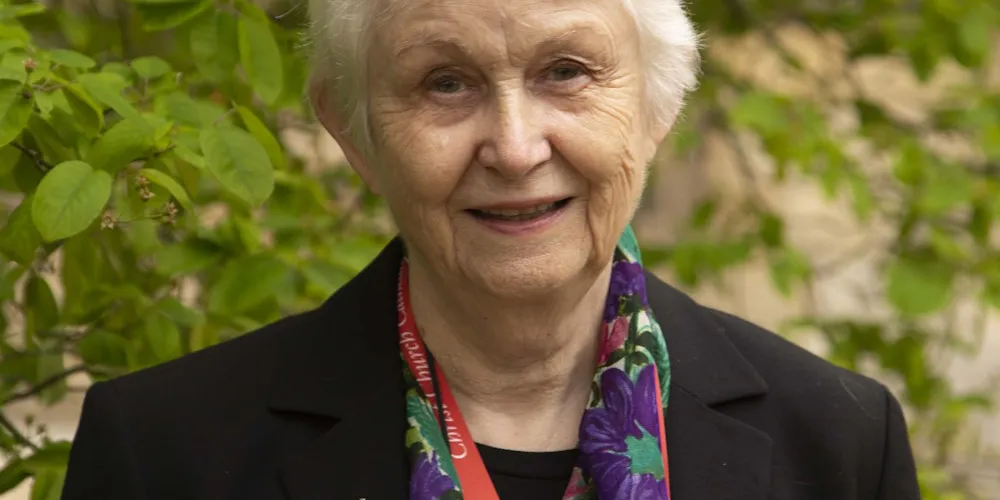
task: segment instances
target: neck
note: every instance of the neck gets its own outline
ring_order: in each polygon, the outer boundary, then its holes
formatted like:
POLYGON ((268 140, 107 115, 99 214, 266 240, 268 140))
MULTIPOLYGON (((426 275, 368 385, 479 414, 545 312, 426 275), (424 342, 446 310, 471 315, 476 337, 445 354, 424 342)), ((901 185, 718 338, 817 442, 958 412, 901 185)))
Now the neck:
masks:
POLYGON ((595 370, 603 308, 610 277, 610 262, 598 274, 580 278, 583 283, 568 284, 565 291, 548 294, 549 299, 540 301, 507 300, 481 296, 439 281, 418 261, 411 260, 410 275, 412 308, 423 338, 445 375, 475 441, 495 447, 529 451, 559 450, 575 447, 580 420, 587 403, 595 370))

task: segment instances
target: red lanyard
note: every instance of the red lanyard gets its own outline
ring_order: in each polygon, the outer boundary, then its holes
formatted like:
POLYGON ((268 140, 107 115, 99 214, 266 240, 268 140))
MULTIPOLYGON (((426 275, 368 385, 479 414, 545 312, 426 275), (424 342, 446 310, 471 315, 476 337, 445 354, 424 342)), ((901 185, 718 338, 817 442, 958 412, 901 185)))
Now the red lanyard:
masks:
POLYGON ((403 260, 400 271, 398 292, 399 338, 401 351, 412 373, 424 394, 431 403, 442 410, 440 414, 436 413, 445 435, 464 498, 480 500, 500 500, 498 496, 477 448, 440 367, 432 364, 414 320, 409 298, 408 265, 407 261, 403 260), (435 390, 435 381, 439 390, 435 390))
MULTIPOLYGON (((399 278, 397 304, 399 320, 398 325, 400 348, 412 374, 429 402, 440 410, 435 414, 447 442, 464 498, 479 500, 500 500, 498 496, 469 430, 448 385, 444 374, 427 351, 413 317, 409 296, 408 263, 404 258, 401 265, 399 278)), ((660 444, 665 476, 665 482, 668 499, 670 489, 665 427, 662 405, 657 404, 660 444)), ((661 388, 658 375, 654 375, 656 382, 656 401, 660 401, 661 388)))

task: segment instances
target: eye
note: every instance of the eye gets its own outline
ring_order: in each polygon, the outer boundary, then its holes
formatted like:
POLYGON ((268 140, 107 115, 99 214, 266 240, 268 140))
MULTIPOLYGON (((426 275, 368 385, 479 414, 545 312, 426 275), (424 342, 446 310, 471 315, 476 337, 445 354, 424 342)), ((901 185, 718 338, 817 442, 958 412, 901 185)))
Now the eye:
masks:
POLYGON ((561 62, 550 68, 547 75, 549 79, 559 82, 568 81, 572 80, 584 74, 583 68, 578 64, 570 62, 561 62))
POLYGON ((436 75, 428 79, 427 84, 428 89, 432 92, 444 94, 456 94, 466 90, 467 86, 462 80, 454 75, 448 74, 443 75, 436 75))

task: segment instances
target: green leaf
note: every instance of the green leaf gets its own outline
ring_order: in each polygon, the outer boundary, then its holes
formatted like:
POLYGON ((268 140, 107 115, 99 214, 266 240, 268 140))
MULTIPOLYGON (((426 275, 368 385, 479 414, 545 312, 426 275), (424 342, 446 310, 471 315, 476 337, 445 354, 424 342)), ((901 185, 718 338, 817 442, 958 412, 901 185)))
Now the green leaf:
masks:
POLYGON ((180 332, 175 324, 167 317, 158 313, 147 315, 143 328, 144 339, 151 352, 158 362, 165 362, 177 358, 183 354, 180 332))
POLYGON ((985 246, 990 239, 991 230, 992 230, 996 214, 990 208, 986 203, 981 202, 975 204, 969 221, 969 232, 977 243, 985 246))
POLYGON ((274 290, 290 277, 289 269, 280 261, 273 257, 265 255, 258 255, 245 257, 232 261, 227 265, 219 279, 211 288, 208 300, 208 308, 210 312, 223 316, 239 315, 251 310, 273 296, 274 290))
POLYGON ((33 94, 34 99, 40 113, 43 118, 48 118, 50 115, 54 107, 54 103, 51 95, 40 91, 33 94))
POLYGON ((958 241, 949 235, 938 229, 931 229, 929 240, 932 248, 939 256, 945 259, 955 261, 964 261, 968 256, 958 241))
POLYGON ((18 459, 14 459, 7 463, 0 471, 0 494, 8 492, 20 485, 24 480, 30 477, 30 473, 24 467, 22 461, 18 459))
POLYGON ((983 127, 980 133, 980 144, 987 158, 993 161, 1000 161, 1000 122, 989 124, 983 127))
POLYGON ((40 233, 45 241, 53 241, 70 237, 83 231, 100 215, 111 195, 112 177, 106 171, 96 170, 86 163, 79 161, 68 161, 58 165, 44 177, 38 188, 32 204, 32 217, 40 233))
POLYGON ((853 203, 853 208, 856 215, 861 221, 869 221, 875 204, 875 199, 868 180, 861 173, 854 173, 849 177, 853 203))
POLYGON ((353 274, 342 267, 333 265, 329 263, 317 260, 313 260, 306 263, 300 270, 307 282, 317 288, 320 294, 324 297, 330 296, 353 277, 353 274))
POLYGON ((8 24, 0 23, 0 40, 18 40, 24 44, 28 44, 32 38, 30 33, 21 26, 14 24, 8 24))
POLYGON ((34 260, 35 253, 42 243, 42 239, 31 218, 31 207, 32 199, 30 194, 12 211, 5 224, 0 230, 0 251, 22 266, 29 267, 34 260))
POLYGON ((106 73, 90 73, 82 75, 78 79, 81 86, 100 103, 112 109, 123 117, 135 117, 139 115, 138 111, 122 94, 128 83, 118 74, 108 72, 106 73))
POLYGON ((371 261, 381 250, 384 246, 384 242, 375 239, 359 236, 336 242, 330 249, 326 256, 327 260, 331 263, 338 266, 347 271, 356 274, 366 267, 371 261))
POLYGON ((263 146, 272 165, 276 169, 282 170, 286 168, 286 161, 281 146, 269 129, 251 110, 243 106, 238 106, 237 110, 246 128, 257 141, 263 146))
POLYGON ((127 367, 128 341, 122 336, 101 330, 94 330, 86 333, 82 339, 78 342, 77 347, 82 358, 88 365, 119 367, 127 367))
POLYGON ((704 229, 708 227, 714 219, 718 208, 717 200, 711 198, 702 201, 696 206, 690 220, 691 227, 697 229, 704 229))
POLYGON ((947 305, 952 295, 953 271, 944 264, 932 260, 901 257, 892 263, 888 270, 886 294, 890 304, 903 314, 914 316, 918 316, 936 312, 947 305))
POLYGON ((788 128, 788 121, 786 117, 786 107, 782 100, 774 95, 755 91, 751 91, 742 95, 737 103, 729 112, 729 117, 735 125, 748 128, 764 135, 770 135, 782 132, 788 128))
POLYGON ((164 276, 172 276, 196 273, 217 264, 223 257, 221 249, 207 241, 199 240, 193 240, 187 242, 165 247, 156 252, 154 256, 157 271, 164 276))
MULTIPOLYGON (((58 352, 44 354, 38 357, 37 371, 37 381, 43 381, 60 375, 65 371, 65 367, 62 352, 58 352)), ((61 400, 65 395, 67 391, 66 379, 64 378, 42 390, 38 396, 40 401, 47 405, 51 405, 61 400)))
POLYGON ((63 316, 68 324, 83 324, 93 320, 94 315, 104 311, 106 306, 99 300, 94 300, 94 290, 98 288, 110 278, 117 278, 116 274, 110 267, 107 258, 117 259, 118 252, 111 250, 105 253, 102 245, 91 238, 72 238, 63 242, 61 247, 63 262, 60 278, 64 291, 63 316))
POLYGON ((158 150, 167 150, 171 145, 171 134, 174 130, 176 125, 172 122, 157 114, 153 113, 146 113, 141 116, 154 130, 154 147, 158 150))
POLYGON ((211 127, 225 115, 225 110, 217 104, 207 101, 193 99, 184 93, 174 92, 157 101, 157 111, 172 120, 184 125, 199 128, 211 127))
POLYGON ((67 464, 69 459, 70 443, 62 441, 49 444, 24 461, 24 467, 34 473, 34 482, 31 495, 31 500, 59 500, 63 486, 67 464))
POLYGON ((155 56, 138 57, 131 62, 131 66, 139 77, 148 80, 154 79, 164 75, 171 71, 171 66, 167 62, 160 58, 155 56))
POLYGON ((81 69, 89 69, 96 66, 96 62, 88 56, 75 51, 64 49, 53 49, 49 54, 53 63, 59 64, 67 67, 81 69))
MULTIPOLYGON (((21 155, 19 160, 13 166, 12 172, 5 177, 0 177, 0 182, 4 190, 28 194, 35 190, 43 177, 43 175, 33 160, 26 155, 21 155)), ((21 136, 27 147, 37 150, 37 146, 29 133, 21 136)))
POLYGON ((801 254, 789 248, 783 248, 769 255, 770 270, 772 281, 777 289, 787 298, 791 295, 793 285, 809 277, 811 273, 811 268, 808 260, 801 254))
POLYGON ((34 3, 26 3, 28 4, 7 5, 0 8, 0 19, 9 19, 34 15, 46 12, 45 5, 34 3))
POLYGON ((986 60, 993 43, 993 30, 998 20, 997 16, 993 15, 993 11, 984 3, 979 3, 975 7, 967 9, 964 16, 958 23, 958 39, 961 49, 956 51, 956 59, 965 66, 972 68, 980 67, 986 60))
POLYGON ((141 254, 148 254, 153 252, 162 246, 158 234, 159 222, 147 219, 130 222, 125 229, 125 233, 127 240, 135 251, 141 254))
POLYGON ((24 66, 24 61, 30 57, 23 51, 19 50, 16 50, 5 53, 0 59, 0 80, 11 80, 23 84, 27 79, 28 74, 24 66))
POLYGON ((6 52, 16 48, 22 48, 26 45, 24 41, 12 38, 8 38, 4 39, 0 39, 0 54, 6 53, 6 52))
POLYGON ((59 500, 64 483, 65 477, 65 472, 47 470, 35 475, 32 487, 30 500, 59 500))
POLYGON ((23 461, 25 469, 35 473, 39 473, 47 470, 56 471, 61 471, 65 470, 68 463, 71 447, 71 443, 64 441, 56 441, 46 445, 34 454, 23 461))
POLYGON ((15 165, 20 161, 22 154, 20 150, 11 145, 0 146, 0 178, 10 175, 15 165))
POLYGON ((230 192, 251 205, 257 205, 264 202, 272 193, 274 186, 274 172, 263 147, 248 133, 240 129, 231 128, 219 129, 205 129, 200 135, 200 143, 210 171, 223 186, 230 192))
POLYGON ((21 84, 11 81, 1 80, 0 85, 0 147, 5 146, 17 137, 27 124, 32 112, 32 99, 24 96, 24 91, 21 84))
POLYGON ((139 175, 146 177, 149 181, 166 189, 181 206, 186 210, 193 210, 193 205, 187 193, 179 183, 167 174, 158 170, 146 168, 139 171, 139 175))
POLYGON ((91 137, 97 137, 104 126, 104 121, 101 109, 81 87, 76 85, 71 85, 66 88, 64 95, 72 111, 74 117, 77 121, 83 131, 91 137))
POLYGON ((281 56, 279 47, 268 24, 246 17, 241 17, 238 21, 238 45, 241 63, 251 85, 265 103, 272 105, 280 98, 284 81, 281 56))
POLYGON ((148 154, 153 146, 155 132, 142 117, 136 116, 125 119, 111 127, 104 135, 100 137, 86 158, 87 163, 96 169, 102 170, 114 174, 127 166, 133 161, 148 154))
POLYGON ((204 323, 205 319, 203 315, 200 311, 187 307, 174 297, 166 297, 155 306, 157 310, 161 312, 177 324, 181 326, 191 328, 204 323))
POLYGON ((940 51, 931 38, 925 34, 912 37, 908 49, 908 53, 911 67, 920 81, 925 82, 929 80, 933 73, 938 63, 940 56, 940 51))
POLYGON ((178 145, 174 150, 176 158, 199 169, 207 169, 207 164, 204 158, 187 147, 183 145, 178 145))
POLYGON ((121 78, 127 84, 134 82, 134 73, 129 66, 121 62, 116 61, 112 61, 107 63, 102 67, 101 72, 105 74, 110 74, 121 78))
POLYGON ((926 153, 920 145, 915 141, 910 140, 905 142, 901 148, 899 157, 893 167, 893 173, 897 180, 906 185, 911 186, 917 185, 923 178, 924 172, 927 168, 928 159, 926 153))
POLYGON ((920 209, 927 214, 942 214, 955 207, 969 202, 973 195, 973 182, 969 175, 960 165, 949 165, 931 171, 930 179, 922 188, 918 202, 920 209))
POLYGON ((222 82, 232 78, 237 63, 239 59, 237 25, 236 19, 231 15, 219 9, 200 16, 191 24, 189 38, 190 49, 194 62, 203 75, 213 82, 222 82))
POLYGON ((767 246, 773 248, 782 245, 784 241, 784 221, 776 215, 771 213, 766 213, 760 215, 759 222, 759 233, 762 240, 767 246))
POLYGON ((30 331, 36 332, 47 331, 59 323, 58 307, 48 282, 36 274, 32 274, 25 285, 25 296, 28 316, 25 320, 30 331))
MULTIPOLYGON (((51 124, 39 115, 32 115, 29 120, 27 128, 44 160, 51 164, 55 164, 70 160, 76 159, 75 149, 67 145, 65 141, 51 124)), ((67 115, 54 113, 51 118, 59 127, 61 119, 67 115)), ((71 127, 65 127, 70 130, 62 130, 67 135, 77 132, 71 127)))
POLYGON ((145 3, 136 5, 141 17, 143 30, 156 31, 170 29, 184 24, 209 8, 213 5, 212 0, 198 0, 193 2, 183 3, 145 3))

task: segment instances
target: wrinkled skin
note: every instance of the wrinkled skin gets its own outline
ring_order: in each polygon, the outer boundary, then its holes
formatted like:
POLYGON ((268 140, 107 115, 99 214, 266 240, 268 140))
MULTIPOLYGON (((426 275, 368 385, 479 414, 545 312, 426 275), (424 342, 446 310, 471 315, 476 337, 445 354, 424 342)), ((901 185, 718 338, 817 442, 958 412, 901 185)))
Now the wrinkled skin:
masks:
POLYGON ((312 92, 319 116, 344 147, 352 164, 373 190, 384 196, 407 244, 413 265, 445 287, 512 300, 536 300, 561 290, 587 288, 610 264, 616 242, 635 210, 646 178, 646 165, 668 128, 653 124, 644 108, 639 42, 633 22, 618 0, 409 0, 392 4, 375 30, 370 54, 369 97, 374 155, 362 159, 351 141, 336 132, 343 121, 328 104, 325 90, 312 92), (542 232, 515 236, 497 233, 483 226, 465 210, 495 203, 551 197, 574 196, 562 219, 542 232))

